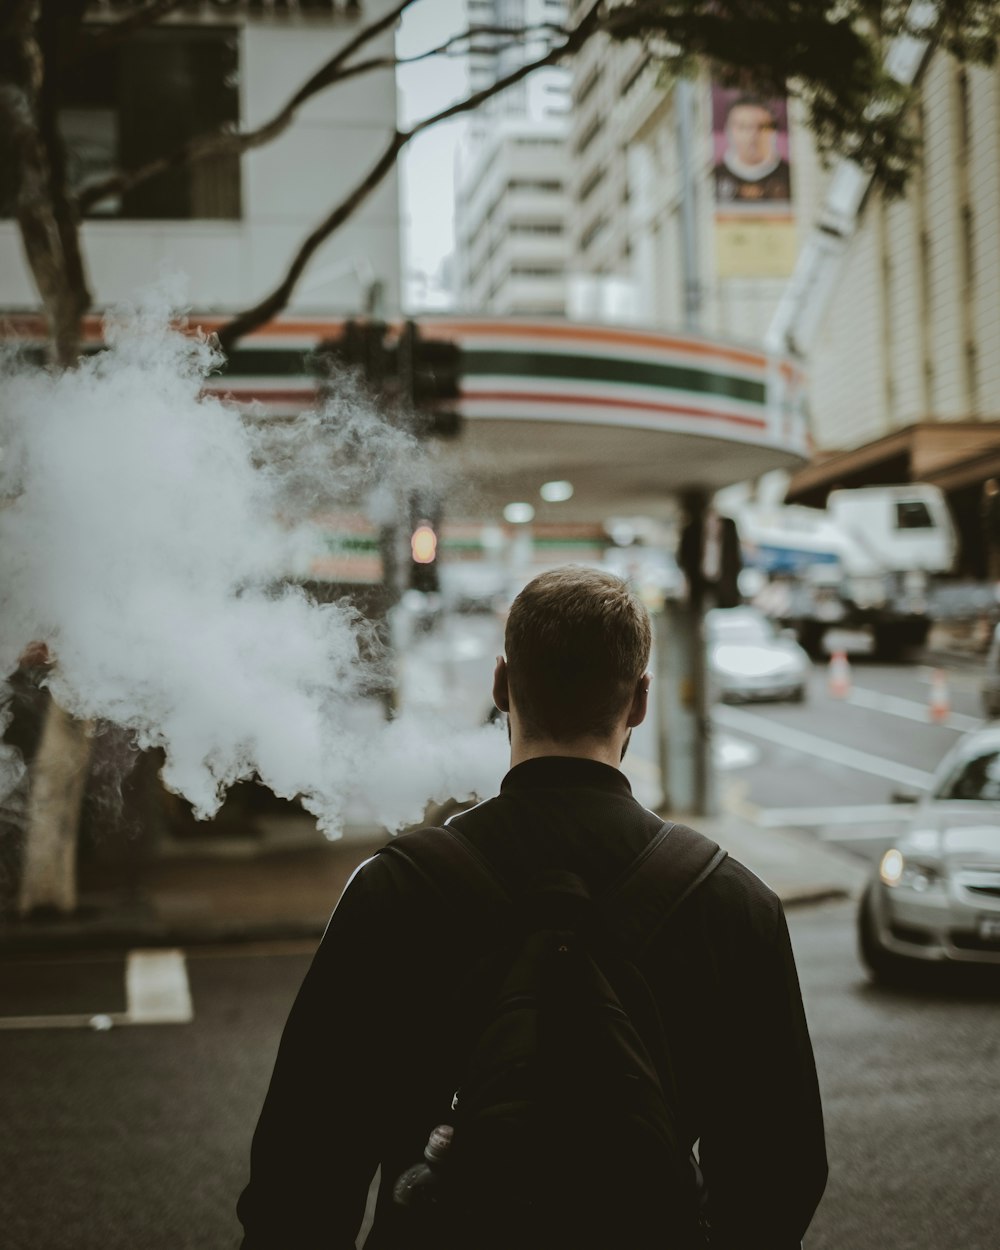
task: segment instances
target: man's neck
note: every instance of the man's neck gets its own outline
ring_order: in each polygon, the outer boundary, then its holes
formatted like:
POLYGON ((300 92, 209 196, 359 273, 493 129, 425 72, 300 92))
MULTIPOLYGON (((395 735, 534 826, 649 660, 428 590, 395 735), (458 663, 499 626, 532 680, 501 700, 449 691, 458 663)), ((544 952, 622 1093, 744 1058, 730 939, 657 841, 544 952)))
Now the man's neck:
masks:
POLYGON ((511 768, 530 759, 546 757, 563 757, 587 759, 619 768, 622 757, 622 744, 619 740, 595 739, 581 739, 570 742, 532 739, 520 742, 516 736, 511 743, 511 768))

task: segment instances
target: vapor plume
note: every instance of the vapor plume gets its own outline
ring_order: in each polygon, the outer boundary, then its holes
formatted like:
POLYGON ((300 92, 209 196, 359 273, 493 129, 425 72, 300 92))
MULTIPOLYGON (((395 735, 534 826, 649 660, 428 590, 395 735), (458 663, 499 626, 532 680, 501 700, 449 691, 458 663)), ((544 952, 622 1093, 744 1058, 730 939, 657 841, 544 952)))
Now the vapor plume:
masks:
MULTIPOLYGON (((389 725, 363 712, 383 661, 366 621, 343 601, 320 605, 288 578, 307 559, 312 515, 341 507, 365 510, 384 521, 410 489, 426 489, 432 472, 413 437, 377 413, 348 378, 331 386, 322 406, 284 423, 256 420, 201 390, 219 361, 209 341, 166 327, 162 307, 136 310, 106 327, 107 348, 70 372, 49 371, 14 361, 4 363, 0 421, 0 630, 0 675, 12 673, 26 644, 44 640, 57 660, 48 679, 54 697, 75 716, 126 728, 139 748, 163 747, 165 784, 189 800, 200 818, 213 815, 233 782, 256 776, 278 796, 300 798, 330 837, 340 832, 348 802, 368 794, 372 816, 391 828, 418 818, 427 800, 494 789, 502 767, 502 739, 489 731, 470 734, 401 717, 389 725)), ((0 756, 0 799, 19 782, 22 768, 14 752, 0 756)))

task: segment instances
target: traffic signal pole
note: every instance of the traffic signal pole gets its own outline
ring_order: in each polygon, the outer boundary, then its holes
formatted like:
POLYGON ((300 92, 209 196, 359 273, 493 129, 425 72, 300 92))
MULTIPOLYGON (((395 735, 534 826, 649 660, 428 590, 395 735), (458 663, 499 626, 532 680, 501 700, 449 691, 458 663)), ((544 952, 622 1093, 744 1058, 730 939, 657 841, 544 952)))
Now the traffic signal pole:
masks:
POLYGON ((716 814, 716 800, 704 616, 708 600, 701 570, 707 496, 704 491, 692 491, 685 494, 686 526, 681 559, 687 582, 687 594, 683 599, 666 600, 662 611, 655 616, 655 669, 654 680, 658 759, 662 789, 662 807, 670 812, 700 816, 716 814))

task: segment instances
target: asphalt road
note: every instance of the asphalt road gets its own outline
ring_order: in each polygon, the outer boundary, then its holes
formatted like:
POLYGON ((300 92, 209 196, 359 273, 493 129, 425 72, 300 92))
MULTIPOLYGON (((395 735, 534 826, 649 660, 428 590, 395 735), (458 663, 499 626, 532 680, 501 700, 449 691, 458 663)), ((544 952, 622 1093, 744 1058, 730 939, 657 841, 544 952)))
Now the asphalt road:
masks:
MULTIPOLYGON (((249 1143, 287 1010, 308 964, 308 947, 186 951, 182 964, 193 1015, 187 1024, 116 1024, 133 1010, 124 958, 52 960, 0 965, 0 1161, 0 1243, 8 1250, 225 1250, 240 1242, 233 1207, 246 1175, 249 1143), (11 1016, 47 1015, 46 1027, 8 1028, 11 1016)), ((928 984, 920 990, 892 993, 869 986, 855 955, 852 906, 843 904, 792 913, 790 923, 823 1087, 832 1169, 830 1186, 806 1243, 806 1250, 982 1250, 1000 1244, 1000 1151, 996 1091, 1000 1086, 1000 990, 996 979, 928 984)), ((816 669, 805 705, 764 705, 720 710, 716 733, 732 766, 723 772, 727 801, 760 823, 793 825, 872 858, 890 841, 900 815, 889 802, 900 768, 926 778, 959 734, 978 720, 978 683, 973 673, 950 673, 953 726, 926 723, 929 672, 917 667, 892 667, 856 662, 848 701, 830 699, 823 669, 816 669)), ((636 735, 635 758, 643 759, 652 739, 636 735)), ((478 666, 490 661, 487 647, 467 657, 478 666)))
POLYGON ((734 756, 740 765, 721 771, 723 801, 751 821, 771 827, 797 827, 873 861, 878 858, 911 813, 906 805, 892 802, 894 793, 921 794, 945 754, 963 735, 981 724, 978 673, 968 670, 945 671, 951 713, 947 721, 933 724, 928 714, 933 670, 922 665, 883 665, 858 660, 851 665, 851 689, 846 699, 830 696, 826 669, 817 665, 811 675, 806 703, 776 703, 718 707, 715 712, 715 740, 745 748, 734 756))
MULTIPOLYGON (((7 1131, 0 1140, 0 1223, 5 1250, 235 1250, 240 1238, 232 1208, 245 1178, 249 1143, 287 1009, 309 962, 307 949, 188 951, 186 962, 195 1014, 188 1025, 0 1030, 0 1113, 7 1131)), ((805 1246, 811 1250, 995 1250, 1000 1222, 1000 1142, 996 1130, 996 1093, 1000 1080, 997 981, 892 994, 869 986, 854 956, 851 906, 842 904, 794 913, 790 921, 823 1090, 832 1170, 830 1185, 805 1246)), ((76 1005, 85 1010, 107 1002, 122 962, 80 960, 61 968, 76 986, 76 1005)))

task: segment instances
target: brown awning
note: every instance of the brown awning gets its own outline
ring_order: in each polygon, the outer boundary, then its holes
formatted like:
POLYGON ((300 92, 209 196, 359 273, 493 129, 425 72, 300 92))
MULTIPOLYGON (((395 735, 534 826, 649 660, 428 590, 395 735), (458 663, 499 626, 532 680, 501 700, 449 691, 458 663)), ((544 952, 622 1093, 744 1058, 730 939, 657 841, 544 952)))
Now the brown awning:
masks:
POLYGON ((789 501, 822 507, 832 489, 922 481, 937 484, 946 492, 1000 475, 1000 421, 957 421, 953 422, 921 422, 902 428, 855 449, 820 456, 793 475, 786 496, 789 501))

